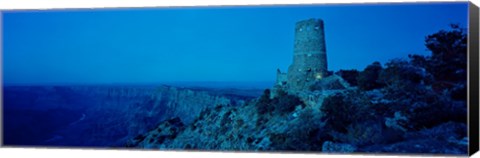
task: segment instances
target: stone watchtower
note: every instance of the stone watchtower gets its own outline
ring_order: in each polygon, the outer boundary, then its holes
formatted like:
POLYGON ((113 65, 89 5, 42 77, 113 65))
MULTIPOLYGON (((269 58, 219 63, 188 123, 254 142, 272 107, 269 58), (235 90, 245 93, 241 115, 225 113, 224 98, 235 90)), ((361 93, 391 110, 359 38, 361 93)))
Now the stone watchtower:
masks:
POLYGON ((326 46, 325 42, 324 25, 322 19, 310 19, 297 22, 295 28, 294 50, 293 63, 289 67, 287 75, 287 85, 288 89, 295 90, 293 91, 300 90, 307 88, 312 83, 325 77, 328 72, 327 65, 326 46))

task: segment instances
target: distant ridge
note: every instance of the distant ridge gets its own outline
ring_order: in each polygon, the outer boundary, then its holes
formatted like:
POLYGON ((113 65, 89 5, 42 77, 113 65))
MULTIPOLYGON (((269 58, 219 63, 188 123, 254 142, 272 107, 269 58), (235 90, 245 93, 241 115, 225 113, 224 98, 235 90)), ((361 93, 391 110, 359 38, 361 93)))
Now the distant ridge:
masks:
POLYGON ((247 89, 263 89, 270 88, 274 83, 274 81, 260 81, 258 82, 252 81, 197 81, 167 81, 169 82, 147 83, 3 83, 3 87, 12 86, 119 86, 146 87, 165 86, 169 86, 191 88, 216 88, 247 89))

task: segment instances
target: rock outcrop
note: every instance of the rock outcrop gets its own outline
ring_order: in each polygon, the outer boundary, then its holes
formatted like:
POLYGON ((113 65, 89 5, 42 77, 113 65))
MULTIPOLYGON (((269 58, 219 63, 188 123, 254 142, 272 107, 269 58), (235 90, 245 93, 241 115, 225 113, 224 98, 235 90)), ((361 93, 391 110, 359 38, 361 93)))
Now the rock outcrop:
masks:
MULTIPOLYGON (((79 118, 68 119, 72 122, 56 124, 55 128, 47 122, 42 122, 43 126, 53 128, 36 140, 32 138, 41 136, 31 135, 29 123, 25 122, 21 124, 8 124, 13 126, 6 127, 6 136, 11 138, 20 137, 25 138, 23 144, 53 145, 96 146, 112 146, 123 145, 129 138, 148 131, 164 120, 176 117, 185 123, 191 123, 199 114, 202 110, 219 105, 232 106, 240 105, 251 97, 230 94, 225 96, 219 92, 207 89, 202 89, 193 90, 168 86, 41 86, 35 87, 26 86, 6 87, 4 101, 5 112, 15 112, 15 115, 10 115, 4 120, 41 120, 37 118, 26 118, 38 116, 31 114, 16 114, 27 109, 31 111, 46 111, 50 109, 65 109, 74 116, 79 118), (62 138, 55 141, 42 142, 41 140, 52 140, 51 137, 62 138)), ((16 144, 15 139, 8 139, 6 144, 16 144)), ((48 115, 59 115, 54 111, 48 115)))

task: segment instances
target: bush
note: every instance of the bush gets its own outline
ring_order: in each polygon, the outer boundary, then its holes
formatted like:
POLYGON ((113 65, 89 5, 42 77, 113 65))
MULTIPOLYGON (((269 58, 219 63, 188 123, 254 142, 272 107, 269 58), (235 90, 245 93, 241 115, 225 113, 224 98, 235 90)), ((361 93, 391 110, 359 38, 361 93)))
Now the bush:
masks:
POLYGON ((264 103, 269 103, 270 101, 270 96, 271 92, 270 89, 265 89, 263 95, 260 97, 259 102, 264 103))
POLYGON ((434 75, 436 80, 456 82, 454 81, 466 81, 467 57, 467 35, 465 29, 460 28, 458 25, 451 24, 451 30, 441 30, 438 32, 427 36, 425 41, 425 45, 432 53, 429 64, 427 67, 432 74, 434 75))
POLYGON ((350 124, 354 123, 359 122, 373 118, 372 112, 373 110, 370 105, 369 100, 365 95, 360 92, 356 91, 352 91, 345 94, 338 93, 332 96, 327 97, 323 102, 320 110, 323 112, 324 116, 322 119, 326 121, 326 126, 336 131, 344 133, 347 132, 347 128, 350 124))
POLYGON ((389 104, 385 105, 391 111, 398 111, 405 115, 409 120, 408 124, 405 128, 412 130, 418 130, 424 128, 429 128, 444 122, 453 121, 466 123, 466 118, 464 115, 466 112, 466 107, 465 103, 456 103, 451 100, 449 96, 442 95, 435 92, 424 85, 419 84, 417 85, 400 88, 396 87, 388 87, 384 89, 384 98, 390 101, 389 104))
POLYGON ((409 54, 408 57, 409 58, 411 63, 416 66, 426 68, 428 64, 429 60, 428 57, 422 55, 414 54, 409 54))
POLYGON ((465 30, 461 28, 457 25, 451 25, 451 30, 441 30, 438 32, 427 36, 425 40, 425 44, 426 48, 432 52, 431 56, 409 55, 409 59, 410 58, 413 65, 421 67, 426 69, 429 73, 433 75, 434 79, 438 82, 449 83, 462 83, 466 82, 467 78, 467 36, 465 30))
POLYGON ((368 121, 351 124, 347 127, 347 131, 345 134, 337 133, 333 133, 335 139, 341 142, 352 144, 358 146, 369 145, 378 144, 383 142, 382 131, 382 123, 379 121, 374 121, 370 120, 368 121))
POLYGON ((263 129, 265 125, 268 121, 268 118, 264 117, 258 117, 256 123, 256 127, 262 129, 263 129))
POLYGON ((304 104, 300 99, 300 98, 294 95, 287 94, 286 92, 281 89, 277 90, 276 98, 270 99, 270 90, 266 89, 263 94, 255 105, 257 110, 259 114, 263 115, 271 112, 274 111, 279 114, 283 114, 286 113, 291 112, 296 109, 294 108, 298 105, 304 106, 304 104))
POLYGON ((265 89, 263 94, 255 105, 258 113, 262 115, 270 112, 274 110, 274 108, 271 103, 270 94, 270 89, 265 89))
POLYGON ((352 86, 356 86, 358 85, 357 82, 357 78, 359 75, 359 71, 357 70, 351 69, 353 70, 339 70, 339 71, 335 73, 340 76, 347 82, 352 86))
POLYGON ((408 125, 409 129, 415 130, 432 127, 447 121, 466 122, 466 117, 463 116, 466 110, 466 102, 453 102, 452 99, 457 100, 466 100, 466 63, 466 32, 457 25, 452 25, 451 30, 442 30, 426 37, 425 44, 428 49, 432 52, 432 56, 409 55, 410 61, 394 60, 386 64, 386 68, 381 72, 379 80, 388 85, 383 90, 385 97, 383 97, 391 102, 386 106, 392 111, 399 111, 404 114, 410 120, 408 125))
MULTIPOLYGON (((466 84, 467 76, 467 37, 465 29, 459 28, 458 25, 451 25, 451 30, 442 30, 426 37, 425 42, 425 46, 432 52, 431 56, 409 55, 412 64, 416 66, 424 68, 427 72, 433 76, 431 82, 426 83, 430 85, 438 92, 442 92, 445 90, 450 91, 459 85, 466 84)), ((467 99, 461 96, 466 94, 461 91, 453 92, 452 97, 459 100, 463 100, 467 99)))
POLYGON ((459 100, 466 101, 467 97, 467 88, 465 84, 461 84, 463 85, 458 85, 458 86, 453 88, 451 91, 451 95, 452 99, 457 100, 459 100))
POLYGON ((287 94, 287 93, 282 90, 280 90, 277 92, 277 96, 273 99, 272 103, 276 112, 282 114, 294 111, 296 106, 299 105, 303 106, 305 105, 300 99, 300 98, 294 95, 287 94))
POLYGON ((349 112, 347 102, 344 101, 344 96, 340 94, 337 94, 332 96, 325 98, 325 99, 322 104, 321 109, 321 110, 324 114, 324 119, 327 123, 327 127, 328 126, 332 127, 334 131, 335 130, 344 132, 346 131, 345 126, 346 128, 345 124, 349 124, 352 122, 348 119, 350 115, 346 112, 349 112))
POLYGON ((362 72, 360 72, 357 78, 357 80, 358 88, 362 90, 370 90, 380 88, 384 86, 382 84, 378 82, 378 79, 379 75, 383 68, 379 62, 375 62, 365 68, 362 72))
POLYGON ((386 68, 381 71, 379 77, 378 81, 382 84, 389 86, 395 86, 399 89, 402 89, 402 87, 409 86, 416 86, 417 84, 424 83, 426 79, 427 80, 428 80, 428 76, 429 74, 423 69, 419 67, 413 65, 407 61, 398 59, 396 60, 392 60, 386 64, 386 68))
POLYGON ((271 147, 275 150, 303 151, 320 151, 322 143, 328 139, 322 131, 323 123, 320 121, 318 113, 314 113, 312 109, 306 109, 299 114, 299 117, 289 126, 292 126, 282 133, 270 133, 269 137, 272 143, 271 147))
POLYGON ((466 117, 462 117, 466 108, 465 103, 458 105, 451 101, 454 99, 461 99, 467 91, 462 87, 463 83, 451 83, 443 81, 436 81, 435 77, 427 71, 422 66, 427 66, 434 64, 432 59, 426 58, 422 56, 414 55, 410 55, 411 61, 397 60, 393 60, 386 64, 386 68, 380 74, 379 80, 387 85, 383 90, 384 99, 389 100, 388 104, 383 106, 387 107, 389 112, 400 112, 406 116, 410 120, 405 128, 412 130, 416 130, 424 128, 429 128, 447 121, 466 122, 466 117))

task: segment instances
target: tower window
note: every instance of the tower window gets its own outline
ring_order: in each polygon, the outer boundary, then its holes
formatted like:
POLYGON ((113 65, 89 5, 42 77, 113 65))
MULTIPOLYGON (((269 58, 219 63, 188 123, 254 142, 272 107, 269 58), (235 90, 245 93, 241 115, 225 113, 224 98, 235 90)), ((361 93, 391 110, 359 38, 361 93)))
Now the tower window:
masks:
POLYGON ((315 30, 318 30, 319 28, 319 26, 315 26, 315 30))

